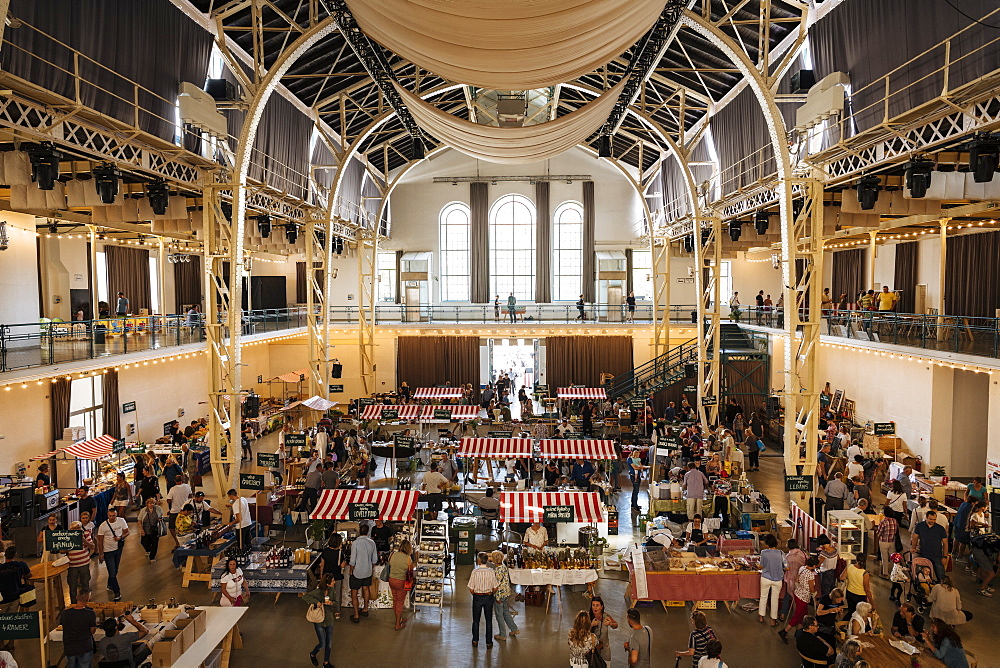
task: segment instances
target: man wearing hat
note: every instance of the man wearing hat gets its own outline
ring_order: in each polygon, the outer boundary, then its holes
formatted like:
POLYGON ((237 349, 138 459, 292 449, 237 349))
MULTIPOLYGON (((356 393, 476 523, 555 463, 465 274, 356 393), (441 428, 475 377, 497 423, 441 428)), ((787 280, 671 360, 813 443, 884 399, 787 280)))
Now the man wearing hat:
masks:
POLYGON ((211 514, 222 516, 221 512, 211 506, 210 502, 206 499, 204 491, 199 491, 195 493, 193 500, 194 517, 196 522, 203 526, 208 526, 211 522, 211 514))

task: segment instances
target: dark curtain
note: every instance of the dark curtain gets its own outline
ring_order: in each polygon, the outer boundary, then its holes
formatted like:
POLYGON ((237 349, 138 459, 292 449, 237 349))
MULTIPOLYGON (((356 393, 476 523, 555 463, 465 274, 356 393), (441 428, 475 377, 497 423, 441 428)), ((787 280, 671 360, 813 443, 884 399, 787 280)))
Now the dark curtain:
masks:
POLYGON ((712 118, 711 127, 720 164, 722 195, 730 194, 776 172, 777 168, 765 119, 758 102, 752 90, 748 86, 712 118))
POLYGON ((630 248, 625 250, 626 264, 626 278, 625 295, 627 296, 634 291, 634 250, 630 248))
POLYGON ((296 262, 296 303, 301 304, 305 304, 307 301, 307 283, 306 262, 296 262))
POLYGON ((151 309, 151 294, 149 256, 148 250, 106 244, 105 249, 108 276, 109 300, 113 314, 118 292, 122 292, 130 302, 131 313, 138 314, 142 308, 151 309))
POLYGON ((484 182, 471 182, 470 187, 470 232, 471 254, 471 303, 486 303, 490 301, 489 292, 489 255, 488 184, 484 182))
POLYGON ((357 223, 361 223, 361 212, 362 192, 364 176, 364 165, 356 158, 352 158, 345 167, 339 190, 338 200, 335 204, 335 212, 339 210, 341 218, 357 223))
POLYGON ((668 157, 661 165, 659 177, 662 188, 662 204, 667 222, 683 217, 692 211, 692 206, 689 199, 685 175, 679 163, 672 157, 668 157))
POLYGON ((1000 231, 948 237, 944 296, 945 302, 944 315, 993 318, 1000 306, 1000 231))
POLYGON ((62 439, 63 431, 69 424, 71 379, 60 377, 55 379, 51 386, 50 402, 51 416, 52 440, 62 439))
POLYGON ((809 29, 809 41, 818 81, 830 73, 840 71, 850 74, 852 94, 850 106, 858 132, 881 123, 884 115, 885 84, 883 78, 890 71, 889 118, 895 117, 941 94, 944 83, 943 72, 934 72, 945 64, 945 47, 936 45, 967 26, 972 26, 951 43, 949 88, 956 88, 1000 66, 1000 51, 994 46, 971 53, 996 38, 1000 15, 994 15, 985 21, 989 26, 973 23, 950 5, 958 5, 966 15, 979 18, 998 8, 995 0, 965 0, 955 3, 932 0, 855 0, 836 7, 809 29), (890 72, 905 63, 909 63, 897 72, 890 72))
POLYGON ((863 269, 865 249, 853 249, 833 252, 832 295, 835 300, 839 300, 841 294, 847 294, 848 302, 852 303, 857 302, 858 293, 864 288, 865 284, 863 269))
POLYGON ((744 418, 749 419, 751 413, 756 413, 758 417, 763 417, 766 406, 767 389, 770 385, 768 363, 756 360, 727 360, 721 365, 723 396, 733 398, 744 408, 744 418))
POLYGON ((896 310, 901 313, 913 313, 915 306, 915 288, 917 281, 918 243, 913 242, 896 244, 893 290, 897 292, 899 299, 896 310))
MULTIPOLYGON (((310 165, 336 165, 335 156, 325 141, 317 140, 314 145, 310 165)), ((313 172, 313 179, 328 191, 332 186, 333 179, 336 173, 335 169, 318 169, 313 172)), ((319 200, 313 192, 310 201, 314 204, 318 204, 319 200)))
POLYGON ((582 185, 583 231, 582 293, 585 302, 596 303, 596 258, 595 235, 595 183, 591 181, 584 181, 582 185))
POLYGON ((188 307, 194 304, 201 305, 203 296, 202 291, 202 283, 203 277, 201 256, 192 256, 192 261, 174 264, 175 305, 176 313, 184 313, 188 307))
POLYGON ((120 403, 119 394, 119 384, 118 371, 112 368, 106 370, 102 377, 103 405, 103 433, 118 438, 122 437, 119 407, 120 403))
POLYGON ((566 387, 575 384, 591 387, 599 386, 601 373, 609 373, 617 376, 633 369, 632 338, 625 336, 571 336, 567 337, 549 337, 545 339, 546 367, 546 382, 551 388, 566 387))
POLYGON ((80 100, 84 105, 124 122, 133 123, 136 92, 132 82, 139 85, 138 103, 141 110, 138 121, 140 128, 165 140, 175 141, 175 106, 180 81, 187 81, 202 87, 206 79, 213 37, 171 3, 160 0, 47 0, 12 0, 9 14, 25 23, 18 28, 9 27, 4 33, 5 45, 0 54, 0 68, 70 99, 75 99, 74 83, 71 75, 58 69, 73 72, 73 48, 102 66, 80 57, 80 73, 85 82, 81 85, 80 100))
POLYGON ((402 288, 402 281, 401 277, 402 273, 402 261, 403 251, 396 251, 395 254, 395 303, 399 304, 403 303, 402 288))
POLYGON ((424 387, 432 387, 449 383, 454 386, 470 383, 477 392, 480 381, 480 341, 478 337, 443 336, 439 337, 427 336, 399 336, 397 342, 397 378, 399 382, 407 382, 411 388, 424 387))
POLYGON ((308 193, 309 149, 313 126, 313 121, 282 96, 273 93, 262 112, 254 147, 250 177, 290 195, 305 200, 308 193))
POLYGON ((552 243, 552 227, 550 201, 550 181, 537 181, 535 185, 536 223, 536 266, 535 295, 534 299, 536 303, 551 303, 551 282, 552 276, 551 265, 552 243))

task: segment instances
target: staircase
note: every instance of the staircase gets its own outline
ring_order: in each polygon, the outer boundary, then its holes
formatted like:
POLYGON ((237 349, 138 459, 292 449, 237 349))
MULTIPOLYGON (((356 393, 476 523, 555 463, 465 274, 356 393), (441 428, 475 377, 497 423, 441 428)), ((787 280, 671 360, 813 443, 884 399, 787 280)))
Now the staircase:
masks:
MULTIPOLYGON (((616 376, 607 390, 608 397, 612 399, 621 397, 627 400, 636 397, 645 397, 684 379, 686 375, 685 364, 697 361, 697 339, 690 339, 627 373, 616 376)), ((691 378, 691 382, 696 384, 696 379, 691 378)))
POLYGON ((755 347, 747 333, 740 328, 738 324, 730 323, 721 323, 719 327, 719 337, 722 352, 731 351, 740 351, 755 350, 755 347))

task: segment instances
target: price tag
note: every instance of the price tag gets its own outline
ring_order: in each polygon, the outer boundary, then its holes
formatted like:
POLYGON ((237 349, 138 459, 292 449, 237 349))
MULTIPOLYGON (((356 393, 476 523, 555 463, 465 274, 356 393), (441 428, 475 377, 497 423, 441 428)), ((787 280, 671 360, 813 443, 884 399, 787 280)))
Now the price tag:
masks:
POLYGON ((83 530, 61 530, 53 531, 45 530, 44 534, 45 538, 45 548, 50 552, 63 552, 71 550, 83 550, 83 530))
POLYGON ((362 397, 364 398, 359 398, 358 403, 359 407, 363 408, 367 406, 374 405, 375 403, 374 399, 370 397, 362 397))
POLYGON ((547 397, 549 394, 549 386, 546 384, 536 384, 534 392, 536 395, 545 396, 547 397))
POLYGON ((125 413, 136 412, 136 402, 132 401, 133 402, 129 402, 123 403, 122 408, 122 412, 125 413))
POLYGON ((380 415, 380 419, 388 421, 394 421, 399 419, 399 413, 398 409, 383 409, 380 415))
POLYGON ((554 523, 556 522, 570 523, 575 521, 575 507, 571 505, 557 505, 553 506, 544 506, 544 523, 554 523))
POLYGON ((374 520, 379 517, 379 504, 376 502, 356 502, 348 504, 349 518, 350 521, 374 520))
POLYGON ((813 476, 793 475, 785 475, 785 492, 809 492, 813 491, 813 476))
POLYGON ((329 387, 329 393, 344 393, 344 386, 341 384, 337 385, 331 384, 329 387))
POLYGON ((0 613, 0 639, 10 640, 19 639, 36 639, 40 637, 39 613, 35 611, 26 612, 0 613))
POLYGON ((279 456, 275 453, 257 453, 257 465, 266 468, 277 468, 279 465, 279 456))
POLYGON ((630 407, 634 410, 641 411, 645 409, 646 405, 645 400, 641 399, 633 399, 629 401, 630 407))
POLYGON ((264 475, 262 474, 240 473, 239 484, 241 489, 258 490, 264 489, 264 475))

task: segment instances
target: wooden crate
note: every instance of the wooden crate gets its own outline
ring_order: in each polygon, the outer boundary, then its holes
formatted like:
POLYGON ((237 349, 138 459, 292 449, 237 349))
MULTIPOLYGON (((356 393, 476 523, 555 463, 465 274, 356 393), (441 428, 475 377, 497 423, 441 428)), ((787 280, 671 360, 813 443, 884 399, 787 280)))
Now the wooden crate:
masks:
POLYGON ((698 601, 696 604, 696 609, 701 610, 713 610, 717 609, 717 601, 711 600, 713 601, 698 601))
POLYGON ((545 604, 545 593, 544 588, 530 585, 524 593, 525 605, 528 606, 543 607, 545 604))
POLYGON ((664 604, 667 607, 685 607, 686 601, 665 601, 664 604))

